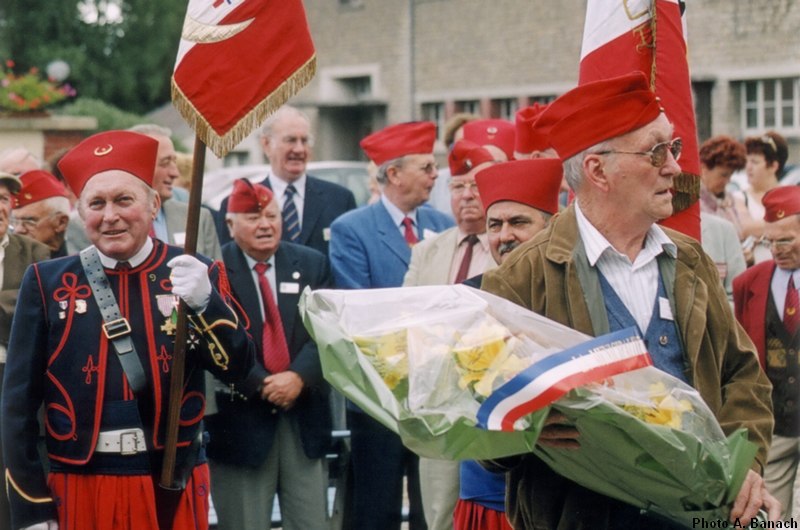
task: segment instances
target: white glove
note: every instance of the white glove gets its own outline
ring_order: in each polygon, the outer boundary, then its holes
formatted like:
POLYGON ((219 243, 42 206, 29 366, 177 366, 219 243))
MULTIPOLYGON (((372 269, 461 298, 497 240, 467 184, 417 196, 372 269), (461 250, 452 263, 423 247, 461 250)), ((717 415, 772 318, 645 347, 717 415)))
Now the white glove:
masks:
POLYGON ((208 275, 208 267, 192 255, 184 254, 174 258, 167 263, 168 267, 173 268, 170 277, 172 285, 172 292, 184 300, 189 307, 199 314, 205 310, 210 300, 211 284, 208 275))
POLYGON ((50 520, 43 522, 39 523, 29 526, 21 528, 20 530, 58 530, 59 526, 56 520, 50 520))

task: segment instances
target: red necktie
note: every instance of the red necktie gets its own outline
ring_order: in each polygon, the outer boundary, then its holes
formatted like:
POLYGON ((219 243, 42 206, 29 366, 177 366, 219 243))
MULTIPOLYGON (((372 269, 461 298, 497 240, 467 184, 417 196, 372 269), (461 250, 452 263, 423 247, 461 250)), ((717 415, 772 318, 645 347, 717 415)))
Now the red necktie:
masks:
POLYGON ((478 236, 474 234, 470 234, 461 241, 467 245, 466 250, 463 257, 454 282, 456 284, 462 283, 467 278, 472 259, 474 246, 479 241, 478 236))
POLYGON ((409 246, 412 246, 418 242, 418 238, 413 229, 413 221, 408 217, 404 217, 401 223, 405 226, 404 235, 405 239, 409 246))
POLYGON ((789 332, 790 336, 794 336, 800 326, 800 300, 798 295, 798 291, 795 286, 793 275, 791 275, 789 282, 785 302, 783 319, 786 330, 789 332))
POLYGON ((270 373, 278 373, 287 370, 290 364, 288 348, 279 312, 272 293, 266 274, 270 265, 265 263, 256 263, 254 268, 258 275, 259 286, 263 302, 265 318, 262 334, 262 350, 264 365, 270 373))

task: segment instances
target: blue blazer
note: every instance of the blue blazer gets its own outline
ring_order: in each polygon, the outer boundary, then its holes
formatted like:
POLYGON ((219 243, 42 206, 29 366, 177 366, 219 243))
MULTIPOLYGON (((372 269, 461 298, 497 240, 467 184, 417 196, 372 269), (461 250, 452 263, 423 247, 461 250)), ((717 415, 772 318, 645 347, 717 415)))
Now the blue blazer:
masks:
MULTIPOLYGON (((328 238, 327 230, 335 219, 345 212, 356 208, 355 198, 352 192, 343 186, 307 175, 305 195, 303 209, 302 227, 300 236, 296 243, 312 248, 328 256, 328 238)), ((221 243, 224 244, 231 241, 230 234, 225 222, 225 216, 228 199, 226 198, 221 205, 217 220, 217 230, 221 243)), ((271 188, 270 179, 266 178, 260 184, 271 188)))
POLYGON ((282 413, 297 416, 304 453, 310 458, 321 458, 330 446, 331 420, 328 398, 330 388, 323 379, 317 347, 303 325, 298 308, 300 295, 306 286, 316 289, 330 287, 331 279, 327 259, 317 251, 295 244, 282 241, 275 255, 276 285, 297 285, 297 289, 278 289, 278 306, 291 359, 290 370, 295 371, 304 381, 305 387, 293 408, 285 412, 264 400, 253 391, 269 373, 264 366, 261 354, 263 322, 260 317, 261 308, 256 286, 242 250, 233 242, 222 246, 222 253, 233 295, 248 318, 244 323, 256 345, 256 363, 247 378, 237 386, 237 392, 215 392, 218 414, 206 417, 206 423, 211 438, 206 452, 210 458, 229 464, 257 467, 264 462, 273 442, 278 419, 282 413))
MULTIPOLYGON (((411 249, 392 220, 388 212, 380 201, 372 205, 349 212, 335 221, 331 226, 330 257, 336 288, 385 288, 401 286, 411 258, 411 249)), ((419 240, 424 239, 426 231, 440 232, 455 225, 453 220, 447 215, 427 206, 417 208, 417 217, 419 240)))

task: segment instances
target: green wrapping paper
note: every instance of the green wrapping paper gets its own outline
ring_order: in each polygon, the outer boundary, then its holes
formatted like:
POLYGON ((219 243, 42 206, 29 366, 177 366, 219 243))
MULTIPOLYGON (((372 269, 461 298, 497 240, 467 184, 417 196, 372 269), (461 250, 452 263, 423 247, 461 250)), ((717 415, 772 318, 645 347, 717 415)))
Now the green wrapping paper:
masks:
POLYGON ((591 338, 493 295, 460 285, 393 289, 304 291, 300 306, 305 325, 318 344, 324 376, 330 384, 372 417, 399 434, 404 444, 415 453, 429 458, 486 460, 533 452, 559 474, 591 489, 691 527, 693 517, 725 519, 757 451, 742 429, 726 437, 697 392, 675 378, 650 366, 575 388, 551 405, 568 417, 580 431, 580 450, 560 450, 534 445, 551 406, 537 410, 514 423, 514 430, 497 431, 478 428, 477 411, 487 396, 531 372, 528 367, 546 357, 585 342, 591 338), (653 408, 655 393, 661 406, 653 408))

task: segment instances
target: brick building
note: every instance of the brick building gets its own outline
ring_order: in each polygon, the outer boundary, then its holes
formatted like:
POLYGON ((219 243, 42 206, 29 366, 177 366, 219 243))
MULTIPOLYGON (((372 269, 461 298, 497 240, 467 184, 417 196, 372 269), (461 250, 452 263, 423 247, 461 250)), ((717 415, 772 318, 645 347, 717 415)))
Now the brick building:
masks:
MULTIPOLYGON (((317 139, 316 159, 363 159, 357 140, 386 124, 413 119, 431 119, 441 125, 453 112, 468 111, 487 117, 513 117, 515 110, 536 100, 549 100, 576 84, 586 0, 304 0, 318 56, 318 71, 314 80, 292 102, 311 114, 317 139)), ((688 2, 686 17, 688 27, 690 67, 695 94, 698 130, 701 140, 713 134, 726 133, 740 138, 773 128, 791 140, 790 162, 800 161, 800 3, 793 0, 697 0, 688 2)))

